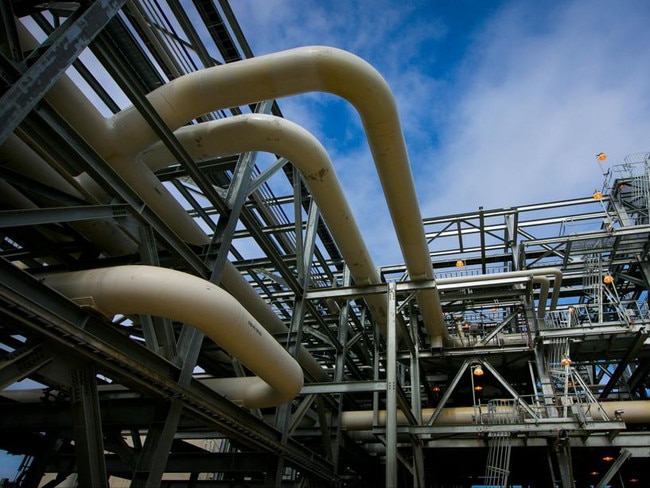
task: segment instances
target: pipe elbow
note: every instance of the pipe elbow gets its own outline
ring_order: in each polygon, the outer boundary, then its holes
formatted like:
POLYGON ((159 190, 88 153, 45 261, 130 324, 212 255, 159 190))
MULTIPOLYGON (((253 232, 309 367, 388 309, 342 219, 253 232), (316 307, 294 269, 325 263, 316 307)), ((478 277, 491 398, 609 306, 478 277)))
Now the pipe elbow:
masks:
POLYGON ((236 393, 245 395, 233 401, 257 407, 272 406, 287 402, 300 392, 303 382, 302 369, 292 356, 229 294, 209 281, 177 271, 150 266, 133 265, 58 274, 45 277, 45 283, 72 299, 80 299, 86 304, 109 316, 118 313, 126 315, 137 314, 155 315, 186 323, 200 330, 254 373, 258 378, 246 379, 246 388, 238 388, 236 393))

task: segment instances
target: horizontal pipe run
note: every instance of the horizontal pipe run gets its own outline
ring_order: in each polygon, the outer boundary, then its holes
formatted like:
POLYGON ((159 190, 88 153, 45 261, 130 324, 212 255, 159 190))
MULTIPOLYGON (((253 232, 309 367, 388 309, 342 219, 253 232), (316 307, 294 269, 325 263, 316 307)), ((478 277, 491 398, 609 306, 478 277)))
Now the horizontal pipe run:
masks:
POLYGON ((303 375, 300 366, 288 353, 233 297, 217 286, 207 281, 185 273, 157 267, 136 265, 107 268, 50 275, 44 278, 44 282, 64 295, 84 305, 89 306, 110 317, 116 314, 130 315, 143 314, 165 317, 190 325, 200 330, 254 373, 258 377, 238 378, 237 396, 229 399, 247 408, 258 408, 275 406, 290 401, 298 394, 303 384, 303 375))
MULTIPOLYGON (((602 408, 610 419, 620 417, 623 422, 630 424, 650 423, 650 400, 639 400, 637 401, 610 401, 593 404, 582 405, 582 409, 588 409, 595 421, 604 420, 601 415, 598 406, 602 408)), ((475 407, 445 407, 435 421, 435 425, 475 425, 475 407)), ((372 430, 375 416, 372 410, 366 411, 343 411, 340 420, 341 427, 350 431, 365 431, 372 430)), ((380 410, 377 414, 377 426, 386 426, 386 410, 380 410)), ((424 408, 421 413, 421 417, 425 423, 436 411, 432 408, 424 408)), ((402 412, 398 410, 397 419, 398 425, 408 425, 408 420, 402 412)))

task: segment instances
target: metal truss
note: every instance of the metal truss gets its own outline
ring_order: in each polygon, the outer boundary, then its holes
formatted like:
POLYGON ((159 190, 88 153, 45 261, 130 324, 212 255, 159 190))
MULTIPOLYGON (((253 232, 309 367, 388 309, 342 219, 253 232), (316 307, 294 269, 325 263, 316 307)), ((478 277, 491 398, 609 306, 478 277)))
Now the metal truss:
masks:
MULTIPOLYGON (((634 155, 606 175, 603 191, 591 196, 423 219, 434 279, 411 281, 403 264, 382 267, 380 283, 356 283, 299 170, 283 156, 253 152, 196 160, 155 110, 148 93, 187 74, 254 56, 226 0, 34 2, 2 2, 0 141, 0 449, 26 457, 15 484, 24 488, 75 477, 81 486, 338 486, 470 486, 491 475, 495 483, 574 487, 606 484, 617 475, 631 483, 650 483, 646 463, 650 416, 638 412, 647 401, 650 369, 648 292, 650 239, 648 154, 634 155), (102 316, 89 301, 71 301, 43 283, 49 274, 135 264, 169 268, 221 285, 233 268, 244 286, 280 323, 270 334, 305 368, 305 384, 295 399, 275 407, 243 408, 207 386, 209 380, 246 378, 252 373, 218 344, 188 325, 158 316, 102 316), (190 242, 144 198, 66 116, 51 91, 71 74, 106 116, 119 112, 129 103, 177 162, 155 171, 155 179, 204 234, 202 242, 190 242), (427 332, 417 298, 422 292, 435 293, 442 306, 443 337, 434 340, 427 332), (29 45, 22 33, 27 24, 46 41, 29 45), (374 316, 369 300, 385 302, 386 318, 374 316), (40 164, 39 171, 27 171, 29 161, 40 164)), ((283 115, 276 100, 208 112, 187 124, 195 125, 244 114, 283 115)))

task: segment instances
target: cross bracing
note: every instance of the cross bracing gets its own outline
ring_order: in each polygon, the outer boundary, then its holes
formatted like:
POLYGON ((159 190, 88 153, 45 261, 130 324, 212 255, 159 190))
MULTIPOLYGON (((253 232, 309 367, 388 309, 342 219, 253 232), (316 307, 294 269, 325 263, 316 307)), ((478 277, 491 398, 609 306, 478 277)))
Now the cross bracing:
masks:
POLYGON ((647 483, 648 287, 648 154, 634 154, 607 174, 601 194, 459 214, 415 219, 422 227, 405 238, 425 252, 378 270, 352 255, 362 241, 345 241, 355 234, 334 218, 332 191, 316 186, 325 174, 306 170, 296 145, 319 146, 282 118, 280 96, 247 99, 246 74, 231 89, 238 101, 195 111, 187 120, 165 111, 156 97, 172 83, 191 83, 196 73, 212 73, 215 85, 223 82, 220 69, 256 59, 227 2, 97 1, 77 2, 3 2, 0 195, 0 243, 1 449, 25 459, 16 486, 31 486, 75 480, 82 486, 428 486, 470 486, 487 474, 500 484, 587 486, 612 478, 647 483), (253 134, 272 122, 292 133, 292 149, 259 144, 253 134), (198 299, 191 286, 208 289, 210 306, 224 303, 203 326, 193 320, 208 313, 198 306, 178 313, 174 303, 198 299), (89 279, 123 273, 109 294, 89 279), (296 387, 273 373, 283 367, 302 378, 296 387), (155 285, 165 297, 143 305, 155 285), (247 319, 226 322, 232 306, 247 319), (125 125, 117 140, 106 121, 125 125), (127 308, 134 293, 144 294, 127 308), (237 330, 234 340, 223 330, 237 330))

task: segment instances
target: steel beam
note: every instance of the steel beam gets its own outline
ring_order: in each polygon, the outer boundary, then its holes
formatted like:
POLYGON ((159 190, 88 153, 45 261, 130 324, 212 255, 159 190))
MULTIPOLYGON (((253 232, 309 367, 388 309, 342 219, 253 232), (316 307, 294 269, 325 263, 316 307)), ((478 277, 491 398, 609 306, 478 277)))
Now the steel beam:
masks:
POLYGON ((603 477, 596 486, 596 488, 605 488, 614 475, 615 475, 623 464, 632 454, 628 449, 621 449, 620 453, 618 457, 611 466, 603 477))
POLYGON ((102 373, 144 393, 160 398, 177 398, 184 404, 184 412, 203 424, 254 448, 273 453, 283 453, 288 462, 305 472, 325 480, 334 480, 331 463, 291 438, 282 444, 279 432, 193 379, 186 388, 179 386, 177 380, 178 368, 124 335, 93 315, 86 312, 22 271, 17 269, 5 260, 0 258, 0 311, 4 319, 24 329, 41 335, 67 348, 76 355, 93 362, 102 373))
POLYGON ((2 20, 2 24, 4 28, 0 35, 3 41, 0 45, 3 45, 7 56, 14 61, 21 61, 23 58, 23 53, 21 47, 16 24, 17 20, 14 13, 11 1, 0 2, 0 16, 2 20))
POLYGON ((169 227, 157 214, 144 204, 133 191, 91 147, 66 124, 57 113, 43 104, 33 111, 33 117, 28 116, 24 123, 30 131, 30 136, 54 157, 64 160, 73 160, 82 164, 82 168, 103 187, 120 197, 131 207, 131 212, 135 217, 154 228, 165 244, 181 258, 185 264, 194 274, 206 278, 209 274, 209 270, 205 264, 169 227))
POLYGON ((620 361, 617 367, 604 387, 599 397, 599 400, 603 400, 607 398, 620 379, 627 368, 636 356, 638 351, 644 344, 650 333, 644 329, 637 333, 637 338, 632 346, 620 361))
POLYGON ((80 486, 97 487, 108 487, 108 480, 105 463, 102 428, 94 365, 88 363, 72 372, 72 409, 74 421, 73 433, 75 442, 75 449, 79 482, 80 486))
POLYGON ((72 206, 74 207, 56 208, 22 209, 19 211, 0 211, 0 228, 41 225, 97 219, 127 217, 129 209, 128 205, 120 204, 109 204, 107 205, 72 206))
POLYGON ((41 344, 32 345, 27 344, 22 348, 0 357, 0 391, 12 384, 23 379, 47 364, 53 359, 51 355, 46 354, 41 344))
POLYGON ((386 371, 386 467, 385 487, 394 487, 398 486, 397 425, 397 382, 396 353, 397 347, 396 286, 393 282, 388 284, 387 305, 386 361, 385 367, 386 371))
POLYGON ((125 4, 125 0, 96 0, 87 6, 79 15, 71 17, 54 34, 55 38, 49 45, 46 50, 34 63, 29 66, 15 83, 0 98, 0 118, 3 122, 0 128, 0 144, 4 142, 7 138, 24 119, 27 114, 31 111, 47 92, 63 75, 66 69, 70 66, 125 4))

